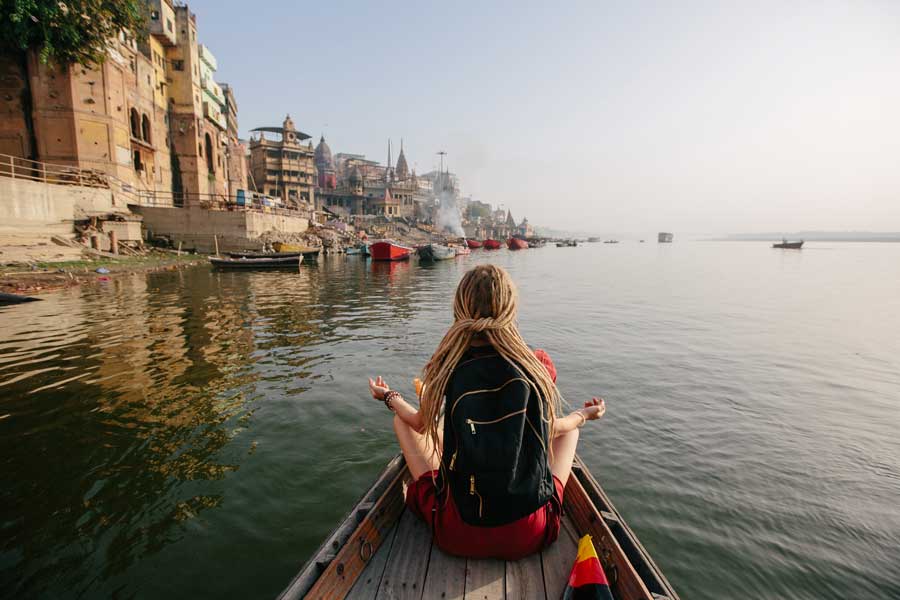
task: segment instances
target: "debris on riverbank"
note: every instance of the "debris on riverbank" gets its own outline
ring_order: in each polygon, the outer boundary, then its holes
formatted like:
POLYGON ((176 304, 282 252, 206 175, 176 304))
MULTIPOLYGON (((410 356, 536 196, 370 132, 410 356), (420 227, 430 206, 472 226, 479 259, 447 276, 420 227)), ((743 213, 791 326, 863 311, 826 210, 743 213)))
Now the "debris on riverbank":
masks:
POLYGON ((106 281, 115 276, 130 273, 175 270, 183 267, 206 263, 206 258, 200 255, 184 253, 180 255, 174 252, 152 250, 141 256, 123 256, 119 258, 99 257, 57 262, 13 263, 0 266, 0 292, 15 294, 38 294, 80 285, 106 281))

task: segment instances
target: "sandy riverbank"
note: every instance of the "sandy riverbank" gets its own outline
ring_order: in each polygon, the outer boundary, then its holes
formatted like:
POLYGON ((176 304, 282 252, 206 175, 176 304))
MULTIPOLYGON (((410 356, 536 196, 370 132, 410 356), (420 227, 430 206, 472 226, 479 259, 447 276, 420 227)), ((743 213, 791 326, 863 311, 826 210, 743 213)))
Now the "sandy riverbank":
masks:
POLYGON ((178 254, 153 250, 144 256, 112 258, 101 257, 59 262, 23 264, 11 264, 0 266, 0 292, 27 295, 33 295, 79 285, 94 284, 125 273, 148 272, 163 270, 172 270, 206 262, 206 256, 194 254, 178 254), (105 271, 98 274, 97 269, 105 271))

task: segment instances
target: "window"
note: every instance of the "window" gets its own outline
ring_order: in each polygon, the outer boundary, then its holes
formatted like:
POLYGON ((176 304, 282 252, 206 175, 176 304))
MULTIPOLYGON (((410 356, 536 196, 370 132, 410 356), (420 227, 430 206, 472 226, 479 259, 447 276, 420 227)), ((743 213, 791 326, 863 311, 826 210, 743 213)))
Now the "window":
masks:
POLYGON ((134 138, 140 139, 140 118, 138 113, 135 108, 130 108, 130 118, 131 136, 134 138))
POLYGON ((137 171, 142 171, 144 167, 141 159, 141 154, 139 150, 133 150, 133 157, 134 169, 137 171))
POLYGON ((151 141, 151 125, 148 116, 144 113, 141 120, 141 127, 142 139, 149 144, 151 141))
POLYGON ((273 188, 269 190, 269 195, 274 197, 279 195, 278 194, 277 189, 273 188))
POLYGON ((173 24, 170 18, 166 20, 167 24, 167 28, 170 33, 174 32, 173 25, 173 24))
POLYGON ((203 148, 202 144, 198 144, 198 153, 200 157, 203 157, 203 148))
POLYGON ((173 68, 174 70, 179 71, 183 71, 184 69, 184 60, 173 60, 172 62, 173 68))
POLYGON ((205 133, 206 155, 206 159, 208 172, 211 174, 215 173, 215 157, 214 153, 212 139, 208 132, 206 135, 205 133))

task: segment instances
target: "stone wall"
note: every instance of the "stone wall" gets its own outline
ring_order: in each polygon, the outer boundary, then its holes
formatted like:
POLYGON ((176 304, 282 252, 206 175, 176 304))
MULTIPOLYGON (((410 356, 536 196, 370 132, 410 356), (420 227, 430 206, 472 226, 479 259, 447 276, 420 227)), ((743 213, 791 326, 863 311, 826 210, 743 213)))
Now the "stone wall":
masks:
POLYGON ((24 230, 31 230, 49 235, 56 234, 71 234, 73 230, 72 221, 90 214, 116 212, 127 213, 127 207, 115 205, 112 192, 108 189, 66 185, 49 184, 30 180, 0 177, 0 232, 15 233, 24 230))
POLYGON ((289 234, 306 232, 308 225, 308 219, 299 217, 247 211, 227 211, 209 210, 194 206, 185 208, 143 207, 131 206, 132 211, 141 215, 148 235, 159 235, 167 237, 177 245, 180 241, 185 249, 195 249, 200 252, 214 252, 217 239, 220 252, 244 250, 260 250, 262 245, 258 238, 265 232, 272 231, 289 234))

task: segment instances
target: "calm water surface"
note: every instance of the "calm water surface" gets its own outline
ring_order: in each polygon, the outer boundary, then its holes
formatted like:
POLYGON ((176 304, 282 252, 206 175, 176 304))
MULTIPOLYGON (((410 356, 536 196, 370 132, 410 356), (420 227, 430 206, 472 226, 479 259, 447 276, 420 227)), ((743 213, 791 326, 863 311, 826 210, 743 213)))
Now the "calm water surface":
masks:
POLYGON ((627 243, 483 254, 433 266, 367 263, 356 257, 332 257, 296 273, 219 273, 204 269, 138 275, 46 296, 43 302, 0 310, 0 595, 6 598, 270 598, 277 594, 397 450, 386 409, 366 396, 365 377, 379 373, 406 393, 449 322, 451 293, 466 267, 490 260, 510 269, 522 292, 521 327, 530 344, 546 348, 558 364, 560 389, 572 403, 600 393, 609 401, 608 417, 584 430, 580 451, 617 506, 684 598, 900 598, 900 244, 813 244, 799 252, 771 250, 767 244, 686 242, 669 245, 627 243))

